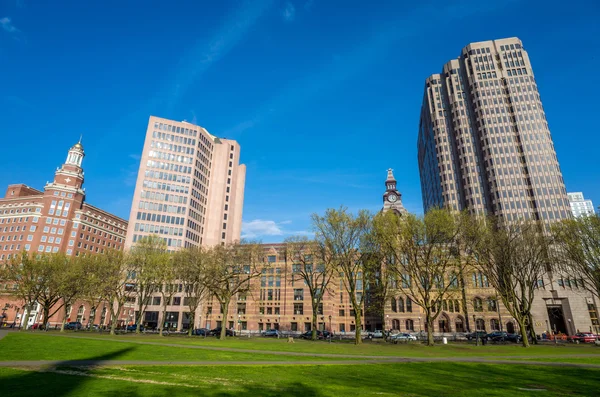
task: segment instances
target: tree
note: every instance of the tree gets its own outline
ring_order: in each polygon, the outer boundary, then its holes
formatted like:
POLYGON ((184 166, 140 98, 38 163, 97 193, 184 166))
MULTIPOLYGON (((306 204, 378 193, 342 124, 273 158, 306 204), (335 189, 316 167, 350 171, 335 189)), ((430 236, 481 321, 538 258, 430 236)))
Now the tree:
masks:
POLYGON ((565 220, 554 225, 552 230, 555 246, 552 252, 557 262, 572 273, 577 274, 584 280, 584 285, 586 289, 600 299, 600 217, 596 215, 565 220))
POLYGON ((466 272, 475 267, 476 260, 475 249, 479 243, 479 240, 482 235, 483 221, 475 216, 466 211, 453 213, 456 231, 450 245, 454 259, 454 263, 456 270, 456 277, 461 295, 461 305, 465 321, 466 330, 471 330, 469 313, 466 292, 466 272))
POLYGON ((106 266, 103 259, 104 253, 82 257, 83 260, 82 265, 83 278, 82 276, 83 289, 81 293, 81 297, 90 304, 90 313, 88 319, 89 330, 91 331, 95 322, 97 309, 102 302, 106 302, 107 296, 107 291, 110 287, 106 284, 110 281, 109 274, 110 267, 106 266))
POLYGON ((192 335, 194 327, 196 315, 200 302, 204 297, 206 288, 203 282, 203 277, 206 271, 206 268, 210 260, 210 251, 203 247, 189 247, 176 252, 173 258, 174 268, 177 280, 182 283, 185 296, 189 309, 189 315, 192 322, 188 331, 188 335, 192 335))
MULTIPOLYGON (((55 258, 57 262, 62 263, 64 260, 64 267, 56 275, 59 279, 59 294, 62 301, 62 307, 64 310, 64 314, 60 332, 64 332, 66 323, 68 318, 68 310, 82 293, 85 289, 86 285, 83 269, 83 264, 86 259, 83 257, 74 257, 62 256, 62 254, 54 254, 52 255, 59 255, 55 258)), ((44 317, 46 322, 50 319, 45 317, 44 317)))
POLYGON ((143 322, 145 311, 153 294, 161 287, 158 278, 160 268, 166 265, 169 259, 169 255, 166 249, 166 244, 163 239, 155 235, 141 238, 131 250, 128 256, 128 271, 131 278, 135 283, 135 290, 137 297, 137 304, 136 333, 140 333, 140 328, 143 322))
POLYGON ((303 282, 308 289, 312 308, 312 340, 317 340, 317 314, 323 315, 322 308, 322 304, 324 295, 328 290, 329 285, 335 270, 327 258, 321 246, 315 241, 302 236, 289 237, 285 241, 285 255, 287 260, 292 262, 292 281, 298 281, 303 282))
POLYGON ((456 288, 457 282, 454 272, 454 264, 451 244, 456 236, 456 225, 454 217, 449 211, 441 209, 431 209, 422 218, 411 214, 400 217, 391 212, 386 213, 376 219, 374 229, 387 258, 392 258, 386 264, 397 276, 399 281, 396 287, 423 310, 427 327, 427 345, 434 346, 433 331, 434 322, 441 312, 443 302, 449 295, 452 289, 456 288))
POLYGON ((260 272, 257 266, 261 256, 261 249, 259 245, 251 243, 235 243, 227 245, 219 245, 212 248, 210 258, 206 265, 202 283, 210 294, 216 298, 219 303, 223 319, 221 328, 220 339, 224 340, 226 336, 226 324, 230 301, 237 294, 245 294, 249 292, 251 288, 251 280, 259 276, 260 272))
POLYGON ((170 305, 174 295, 178 292, 178 287, 173 260, 171 258, 161 263, 156 269, 156 277, 157 289, 161 292, 162 312, 161 320, 159 324, 159 335, 163 337, 163 331, 166 318, 167 306, 170 305))
POLYGON ((316 240, 319 244, 321 252, 323 252, 324 262, 333 267, 341 281, 347 293, 354 312, 354 319, 356 328, 355 339, 355 344, 362 344, 361 334, 363 309, 365 298, 364 273, 366 262, 362 254, 365 243, 372 224, 372 217, 368 211, 362 210, 356 215, 351 214, 344 206, 337 210, 329 208, 322 217, 317 214, 312 214, 312 221, 316 240))
POLYGON ((76 277, 75 261, 71 258, 61 253, 54 254, 44 254, 39 256, 38 263, 39 268, 38 277, 39 290, 38 301, 42 308, 44 323, 48 324, 50 318, 56 314, 61 309, 69 304, 77 293, 78 289, 76 277))
POLYGON ((34 256, 28 254, 25 250, 22 253, 14 256, 0 268, 0 280, 4 281, 8 285, 12 286, 10 292, 23 301, 24 305, 24 314, 25 326, 27 326, 30 310, 37 301, 40 293, 40 285, 38 281, 40 269, 39 260, 34 256))
POLYGON ((503 224, 491 219, 487 224, 481 240, 476 249, 478 258, 477 265, 487 277, 489 281, 496 290, 506 308, 519 325, 524 347, 529 347, 528 334, 535 340, 533 329, 531 310, 537 283, 550 268, 548 257, 549 239, 544 233, 543 225, 537 222, 530 221, 512 222, 508 224, 503 224))
POLYGON ((134 274, 130 273, 127 258, 123 251, 111 249, 107 250, 96 258, 98 264, 102 267, 104 276, 104 290, 102 293, 110 308, 110 334, 114 336, 116 327, 118 323, 118 318, 127 300, 127 298, 135 294, 134 274))

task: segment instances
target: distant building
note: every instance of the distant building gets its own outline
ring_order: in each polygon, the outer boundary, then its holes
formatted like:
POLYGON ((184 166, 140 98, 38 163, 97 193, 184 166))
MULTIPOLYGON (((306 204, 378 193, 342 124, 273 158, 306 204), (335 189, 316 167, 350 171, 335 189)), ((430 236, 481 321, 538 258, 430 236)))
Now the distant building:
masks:
MULTIPOLYGON (((128 222, 119 217, 85 202, 84 175, 82 164, 85 153, 81 143, 77 143, 69 149, 66 161, 55 173, 53 181, 46 184, 43 191, 38 190, 22 184, 9 185, 4 198, 0 198, 0 263, 11 259, 11 257, 24 251, 32 253, 62 253, 75 256, 100 253, 107 249, 123 249, 128 222)), ((26 323, 20 316, 24 311, 20 302, 12 300, 9 295, 1 295, 0 306, 8 305, 5 322, 26 323)), ((89 317, 89 308, 82 303, 77 305, 77 314, 73 313, 73 321, 89 317)), ((37 308, 33 308, 28 323, 30 325, 41 320, 37 308)), ((62 320, 62 313, 49 321, 54 325, 62 320)), ((101 315, 97 315, 97 321, 101 320, 101 315)), ((103 313, 107 320, 111 317, 103 313)))
POLYGON ((519 219, 537 219, 547 224, 570 217, 569 205, 562 175, 529 57, 518 37, 472 43, 463 48, 459 57, 445 64, 441 73, 434 74, 426 79, 420 118, 418 141, 418 158, 424 207, 425 211, 432 207, 445 207, 461 210, 465 209, 474 214, 488 214, 497 216, 510 222, 519 219))
MULTIPOLYGON (((511 223, 523 219, 539 220, 549 227, 553 222, 571 218, 571 208, 538 89, 531 62, 520 40, 516 37, 471 43, 462 49, 459 57, 446 63, 440 73, 434 74, 426 79, 421 110, 417 146, 424 211, 436 206, 465 211, 482 216, 492 215, 511 223)), ((600 329, 597 298, 588 292, 579 274, 547 273, 538 283, 539 287, 532 308, 536 332, 540 333, 550 328, 555 331, 571 334, 578 330, 600 329)), ((479 280, 474 278, 475 285, 480 285, 479 280)))
POLYGON ((575 217, 587 216, 595 214, 594 206, 591 200, 587 199, 588 200, 584 199, 584 196, 582 192, 574 192, 570 193, 567 193, 569 200, 572 214, 575 217))
POLYGON ((240 145, 234 140, 220 139, 201 127, 184 121, 179 122, 151 116, 148 125, 132 204, 126 248, 131 247, 144 236, 157 235, 165 239, 169 252, 184 247, 233 243, 240 240, 246 168, 240 161, 240 145))

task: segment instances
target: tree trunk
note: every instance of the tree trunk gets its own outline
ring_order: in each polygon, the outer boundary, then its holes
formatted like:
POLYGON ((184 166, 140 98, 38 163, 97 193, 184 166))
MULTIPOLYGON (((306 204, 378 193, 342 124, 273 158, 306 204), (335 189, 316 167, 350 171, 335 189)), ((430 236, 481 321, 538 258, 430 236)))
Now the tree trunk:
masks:
POLYGON ((317 307, 316 309, 313 305, 312 322, 312 331, 311 338, 313 341, 317 340, 317 307))
POLYGON ((434 346, 433 327, 433 319, 432 321, 431 315, 427 314, 426 316, 427 332, 427 346, 434 346))
POLYGON ((45 330, 46 330, 49 323, 49 314, 50 308, 43 307, 43 321, 44 321, 43 325, 45 330))
POLYGON ((89 317, 91 318, 88 319, 88 331, 91 331, 93 328, 94 323, 96 314, 96 311, 99 305, 99 302, 97 306, 92 309, 91 307, 89 311, 95 313, 89 317))
POLYGON ((522 318, 521 320, 517 320, 518 323, 520 328, 520 331, 522 339, 522 343, 523 347, 530 347, 530 345, 528 340, 527 327, 525 326, 525 322, 522 318))
POLYGON ((139 298, 138 311, 138 315, 136 321, 136 325, 135 334, 139 334, 141 333, 140 329, 140 325, 142 322, 144 311, 142 310, 144 306, 144 303, 140 296, 139 298))
POLYGON ((358 345, 362 343, 362 338, 361 334, 362 328, 361 316, 362 312, 361 310, 356 310, 355 308, 355 322, 356 326, 355 337, 355 345, 358 345))
POLYGON ((62 321, 61 326, 60 332, 64 332, 65 330, 65 326, 67 318, 68 313, 67 312, 67 305, 65 305, 64 308, 64 316, 62 321))
POLYGON ((536 345, 538 344, 537 337, 534 328, 533 321, 531 313, 529 313, 528 316, 527 322, 527 326, 529 333, 529 334, 531 337, 532 343, 536 345))
POLYGON ((459 270, 461 289, 462 304, 464 319, 465 317, 465 329, 469 332, 471 332, 469 319, 469 315, 467 299, 466 292, 466 285, 464 277, 464 275, 462 267, 459 270))
POLYGON ((219 339, 223 341, 226 337, 226 331, 227 319, 228 313, 229 299, 221 303, 221 311, 223 315, 222 323, 221 326, 221 330, 219 339))
POLYGON ((194 311, 190 311, 191 326, 189 327, 188 332, 188 336, 192 336, 193 335, 193 331, 195 327, 195 316, 196 312, 194 311))
POLYGON ((164 304, 165 301, 163 296, 163 305, 162 318, 159 320, 161 320, 159 324, 159 336, 163 337, 163 332, 165 321, 166 314, 167 308, 166 304, 164 304))
POLYGON ((120 307, 119 307, 116 312, 117 313, 113 312, 113 310, 111 307, 111 320, 110 335, 115 335, 115 331, 118 320, 118 314, 120 311, 120 307))
MULTIPOLYGON (((29 316, 30 314, 30 305, 26 305, 26 309, 24 310, 24 325, 25 329, 27 329, 29 316)), ((19 331, 21 331, 23 327, 19 326, 19 331)), ((22 322, 23 324, 23 321, 21 321, 22 322)))

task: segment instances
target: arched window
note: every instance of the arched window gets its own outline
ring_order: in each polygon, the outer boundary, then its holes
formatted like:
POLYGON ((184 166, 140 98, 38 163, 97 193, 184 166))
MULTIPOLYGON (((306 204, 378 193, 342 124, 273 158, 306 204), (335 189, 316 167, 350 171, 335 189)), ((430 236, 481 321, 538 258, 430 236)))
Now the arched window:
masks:
POLYGON ((398 319, 394 319, 393 321, 392 319, 392 329, 395 330, 400 330, 400 321, 398 319))
POLYGON ((78 322, 82 322, 84 311, 85 309, 83 305, 81 305, 78 310, 77 313, 77 317, 76 321, 78 322))
POLYGON ((392 312, 397 312, 397 303, 395 298, 391 298, 391 308, 392 312))
POLYGON ((456 313, 457 311, 457 313, 461 311, 460 306, 459 300, 454 300, 454 308, 456 313))
POLYGON ((107 309, 105 306, 102 311, 100 321, 100 325, 104 325, 107 313, 107 309))
POLYGON ((408 331, 414 331, 414 321, 412 319, 407 319, 405 322, 407 332, 408 331))
POLYGON ((404 312, 405 310, 404 305, 404 301, 401 297, 399 298, 398 299, 398 311, 400 312, 404 312))
POLYGON ((498 320, 496 319, 491 319, 490 322, 490 326, 492 331, 499 331, 500 329, 500 325, 498 320))
POLYGON ((448 311, 448 304, 447 300, 443 300, 443 309, 444 311, 448 311))
POLYGON ((476 322, 475 327, 476 325, 476 330, 485 331, 485 321, 482 319, 477 319, 476 322))
POLYGON ((407 297, 406 302, 406 312, 412 312, 412 302, 411 298, 407 297))
POLYGON ((441 332, 445 333, 450 332, 450 322, 448 317, 444 314, 442 314, 439 319, 438 322, 439 332, 441 332))
POLYGON ((488 310, 491 311, 496 311, 497 309, 497 302, 495 298, 491 297, 490 296, 487 300, 488 310))
POLYGON ((455 323, 455 328, 456 332, 465 332, 464 322, 462 318, 460 316, 456 318, 455 323))
POLYGON ((483 310, 483 306, 482 299, 477 297, 473 299, 473 303, 474 311, 477 312, 482 312, 483 310))

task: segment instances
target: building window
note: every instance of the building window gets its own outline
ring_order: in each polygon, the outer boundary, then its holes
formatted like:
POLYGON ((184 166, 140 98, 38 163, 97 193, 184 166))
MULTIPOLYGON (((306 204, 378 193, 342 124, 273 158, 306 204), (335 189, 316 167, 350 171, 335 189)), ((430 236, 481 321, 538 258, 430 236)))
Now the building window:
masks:
POLYGON ((414 331, 414 321, 411 319, 407 319, 405 322, 405 326, 407 331, 414 331))
POLYGON ((483 304, 481 299, 479 298, 474 298, 473 301, 474 312, 482 312, 483 310, 483 304))
POLYGON ((303 315, 303 304, 301 303, 294 303, 294 314, 297 315, 303 315))

